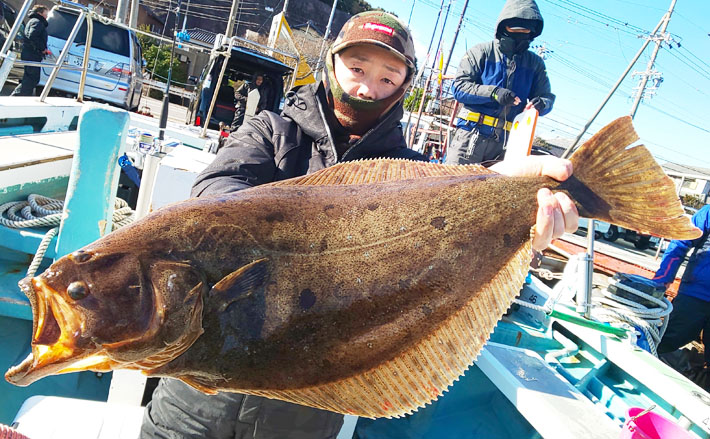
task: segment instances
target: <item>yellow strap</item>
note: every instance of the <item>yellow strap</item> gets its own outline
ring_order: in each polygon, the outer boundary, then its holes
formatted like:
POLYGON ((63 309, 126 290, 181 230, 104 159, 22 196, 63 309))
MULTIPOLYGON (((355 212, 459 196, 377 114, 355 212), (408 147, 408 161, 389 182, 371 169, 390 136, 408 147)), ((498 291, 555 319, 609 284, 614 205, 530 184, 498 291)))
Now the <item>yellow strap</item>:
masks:
MULTIPOLYGON (((485 125, 493 127, 497 127, 498 119, 488 115, 483 115, 483 119, 480 122, 485 125)), ((466 120, 475 122, 479 123, 480 113, 478 113, 469 111, 464 118, 466 120)), ((508 121, 504 124, 504 129, 508 131, 512 128, 512 122, 508 121)))

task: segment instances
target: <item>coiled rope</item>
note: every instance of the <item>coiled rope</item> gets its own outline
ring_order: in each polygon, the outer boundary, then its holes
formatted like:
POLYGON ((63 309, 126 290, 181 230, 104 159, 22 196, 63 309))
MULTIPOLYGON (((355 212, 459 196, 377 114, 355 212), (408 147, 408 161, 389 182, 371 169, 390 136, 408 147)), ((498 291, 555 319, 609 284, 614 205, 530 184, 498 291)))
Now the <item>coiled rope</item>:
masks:
MULTIPOLYGON (((671 302, 665 297, 659 299, 632 287, 623 284, 612 277, 609 284, 646 300, 656 305, 648 307, 641 303, 615 294, 606 289, 601 289, 602 297, 593 297, 592 302, 592 318, 598 321, 612 323, 624 323, 637 328, 644 333, 649 345, 649 350, 653 355, 657 355, 657 347, 666 330, 668 322, 668 316, 673 308, 671 302)), ((562 277, 558 274, 538 273, 541 278, 563 278, 552 290, 552 295, 543 306, 532 304, 523 300, 515 299, 514 303, 527 308, 543 312, 549 315, 562 296, 574 297, 578 284, 575 277, 579 275, 577 268, 581 262, 573 256, 566 266, 562 277)))
MULTIPOLYGON (((29 194, 27 201, 18 201, 10 202, 0 205, 0 225, 7 227, 16 228, 51 227, 44 235, 28 269, 27 276, 32 277, 36 272, 50 243, 58 231, 64 205, 63 201, 35 194, 29 194)), ((114 206, 112 231, 133 222, 133 211, 123 199, 116 197, 114 206)))
POLYGON ((617 281, 612 278, 610 284, 621 290, 631 293, 656 305, 648 307, 636 301, 625 298, 611 292, 606 289, 602 289, 602 297, 594 298, 593 301, 596 306, 592 309, 592 314, 601 320, 608 321, 617 321, 630 324, 640 329, 644 334, 648 342, 650 351, 653 355, 657 356, 656 349, 664 334, 668 324, 668 316, 673 308, 671 303, 665 296, 660 299, 617 281))

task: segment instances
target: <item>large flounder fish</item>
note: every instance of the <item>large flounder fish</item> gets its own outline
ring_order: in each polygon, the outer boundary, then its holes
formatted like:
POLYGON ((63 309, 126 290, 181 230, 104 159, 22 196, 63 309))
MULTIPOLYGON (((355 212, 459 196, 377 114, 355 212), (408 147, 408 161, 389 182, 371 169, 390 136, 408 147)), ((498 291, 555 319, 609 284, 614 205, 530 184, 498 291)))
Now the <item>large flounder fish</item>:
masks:
POLYGON ((369 417, 398 417, 436 399, 470 366, 524 282, 530 258, 530 233, 536 217, 536 192, 542 187, 568 192, 582 215, 673 239, 693 239, 701 234, 684 215, 672 183, 644 147, 625 148, 638 139, 627 117, 608 125, 573 155, 574 175, 562 184, 546 177, 505 177, 478 166, 451 166, 396 160, 374 160, 340 164, 310 175, 218 197, 193 199, 166 207, 59 260, 39 276, 19 283, 31 302, 34 319, 31 355, 6 373, 8 382, 25 386, 47 375, 84 370, 138 369, 150 375, 175 377, 207 393, 220 390, 255 394, 333 411, 369 417))

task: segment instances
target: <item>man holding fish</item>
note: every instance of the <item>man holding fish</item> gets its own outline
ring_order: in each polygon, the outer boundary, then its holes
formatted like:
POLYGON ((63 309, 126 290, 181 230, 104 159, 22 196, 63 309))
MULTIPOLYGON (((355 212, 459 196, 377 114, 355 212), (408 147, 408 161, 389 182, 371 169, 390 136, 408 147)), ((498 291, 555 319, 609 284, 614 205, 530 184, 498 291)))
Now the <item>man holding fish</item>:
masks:
MULTIPOLYGON (((211 165, 197 178, 191 194, 196 197, 231 193, 259 185, 313 173, 341 162, 377 158, 424 160, 423 156, 406 147, 399 122, 403 114, 402 101, 416 70, 413 39, 407 27, 395 17, 385 12, 371 11, 356 15, 345 24, 326 57, 326 71, 322 82, 300 87, 287 94, 284 110, 280 115, 266 111, 253 118, 237 132, 232 134, 211 165)), ((141 436, 147 438, 205 437, 210 438, 334 438, 341 427, 343 418, 340 414, 253 395, 224 392, 209 396, 177 379, 162 379, 146 412, 141 436)), ((532 247, 538 251, 544 249, 553 238, 577 229, 578 211, 567 195, 540 188, 537 197, 539 207, 532 247)), ((561 181, 572 175, 572 162, 552 157, 531 157, 517 163, 503 162, 494 165, 489 169, 503 174, 524 176, 545 175, 561 181)), ((301 301, 316 300, 302 295, 301 301)))

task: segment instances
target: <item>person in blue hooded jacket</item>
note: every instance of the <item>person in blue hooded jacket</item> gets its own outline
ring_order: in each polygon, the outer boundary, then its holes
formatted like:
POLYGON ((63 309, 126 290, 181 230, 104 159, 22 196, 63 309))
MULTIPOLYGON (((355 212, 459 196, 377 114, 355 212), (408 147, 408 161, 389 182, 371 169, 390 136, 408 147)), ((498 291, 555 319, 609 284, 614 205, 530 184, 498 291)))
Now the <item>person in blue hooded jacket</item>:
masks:
POLYGON ((673 240, 666 249, 659 268, 652 280, 667 285, 673 282, 680 266, 683 262, 688 251, 692 249, 691 255, 681 280, 677 295, 673 301, 673 309, 669 317, 668 327, 657 349, 658 354, 672 352, 698 338, 699 334, 703 332, 704 356, 706 367, 710 364, 710 240, 708 236, 710 232, 710 205, 705 205, 692 216, 692 223, 703 231, 703 235, 695 240, 673 240))
POLYGON ((445 158, 446 164, 470 164, 503 158, 505 145, 513 119, 527 107, 534 106, 542 116, 551 111, 555 97, 552 93, 544 62, 538 55, 528 50, 531 41, 542 33, 543 19, 535 0, 508 0, 504 6, 497 21, 495 39, 475 46, 468 50, 460 63, 453 86, 454 98, 464 106, 458 115, 457 129, 445 158))

